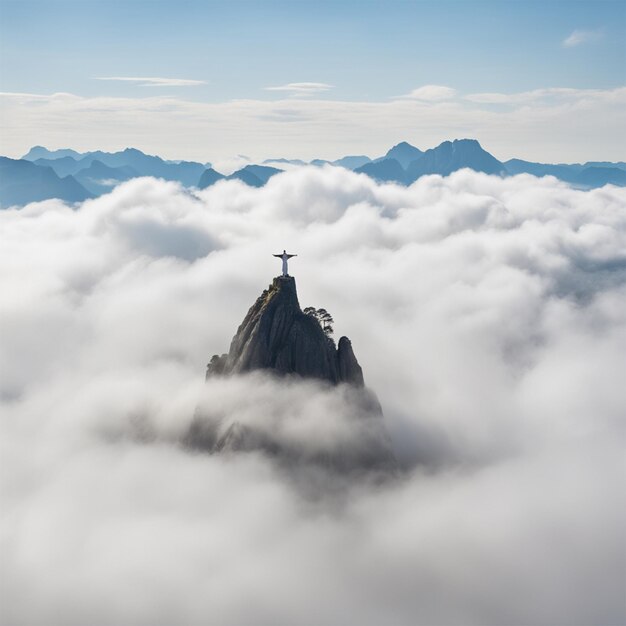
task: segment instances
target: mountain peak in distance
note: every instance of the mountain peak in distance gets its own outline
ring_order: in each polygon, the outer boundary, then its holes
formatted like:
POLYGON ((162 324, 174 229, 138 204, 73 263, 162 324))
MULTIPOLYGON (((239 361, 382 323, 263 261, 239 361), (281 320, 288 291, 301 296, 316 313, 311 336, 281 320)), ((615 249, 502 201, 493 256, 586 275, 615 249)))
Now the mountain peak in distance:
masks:
POLYGON ((419 149, 405 141, 402 141, 391 148, 384 156, 377 160, 381 161, 387 159, 394 159, 405 169, 415 160, 421 157, 424 153, 419 149))

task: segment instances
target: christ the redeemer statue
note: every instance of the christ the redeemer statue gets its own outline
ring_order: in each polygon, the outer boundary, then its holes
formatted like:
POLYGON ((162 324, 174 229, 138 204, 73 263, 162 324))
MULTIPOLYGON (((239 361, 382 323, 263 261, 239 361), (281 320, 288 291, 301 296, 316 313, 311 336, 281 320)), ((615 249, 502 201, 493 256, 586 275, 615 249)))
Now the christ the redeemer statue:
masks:
POLYGON ((282 276, 288 276, 288 259, 298 255, 292 254, 287 254, 284 249, 282 254, 274 254, 273 256, 277 257, 282 259, 282 276))

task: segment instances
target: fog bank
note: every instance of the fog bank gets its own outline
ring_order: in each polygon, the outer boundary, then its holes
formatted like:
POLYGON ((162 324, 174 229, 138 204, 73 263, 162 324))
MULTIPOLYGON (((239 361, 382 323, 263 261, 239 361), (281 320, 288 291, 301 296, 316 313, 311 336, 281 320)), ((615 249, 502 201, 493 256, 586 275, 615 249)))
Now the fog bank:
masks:
POLYGON ((260 190, 227 180, 196 194, 158 179, 136 179, 76 208, 52 200, 0 213, 1 334, 0 339, 1 461, 0 617, 12 625, 207 624, 494 624, 616 624, 626 622, 626 499, 623 491, 626 341, 626 190, 609 187, 583 193, 553 179, 522 176, 501 179, 464 170, 447 177, 425 176, 408 188, 381 184, 340 168, 302 168, 275 176, 260 190), (336 336, 349 335, 369 387, 377 393, 404 476, 388 485, 356 484, 340 498, 310 500, 281 469, 259 455, 212 456, 191 451, 180 443, 199 401, 317 446, 352 437, 341 394, 326 396, 313 384, 293 382, 288 388, 259 376, 205 386, 205 365, 212 354, 224 352, 248 308, 281 268, 271 254, 284 250, 299 254, 290 263, 302 306, 326 307, 335 319, 336 336))

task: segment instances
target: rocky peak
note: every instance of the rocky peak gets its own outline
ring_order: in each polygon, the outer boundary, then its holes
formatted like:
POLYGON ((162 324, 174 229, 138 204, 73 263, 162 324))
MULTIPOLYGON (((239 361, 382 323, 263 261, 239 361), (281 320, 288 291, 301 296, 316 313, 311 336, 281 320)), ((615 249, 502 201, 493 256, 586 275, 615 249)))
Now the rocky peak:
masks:
POLYGON ((363 374, 347 337, 341 337, 337 348, 313 316, 305 314, 300 307, 294 278, 290 276, 281 276, 273 279, 272 283, 257 299, 248 312, 232 340, 229 353, 221 356, 214 355, 207 369, 207 376, 241 373, 257 370, 270 370, 278 374, 291 374, 328 381, 333 384, 348 383, 363 387, 363 374))
POLYGON ((339 340, 337 352, 338 362, 338 373, 341 381, 346 382, 360 386, 364 386, 364 381, 362 369, 359 364, 353 351, 351 342, 347 337, 343 336, 339 340))
POLYGON ((215 380, 221 376, 233 376, 222 385, 228 398, 228 384, 237 383, 236 375, 249 373, 250 394, 263 393, 258 370, 272 374, 266 381, 276 385, 278 376, 288 375, 292 378, 284 383, 285 394, 298 387, 298 400, 287 406, 273 395, 283 388, 282 381, 261 402, 264 408, 261 418, 247 407, 248 397, 233 401, 232 410, 225 410, 223 403, 214 406, 209 396, 199 405, 185 440, 186 445, 213 453, 260 452, 295 471, 313 467, 313 483, 317 484, 318 471, 329 471, 346 475, 374 473, 381 476, 395 475, 397 464, 385 426, 381 407, 374 393, 364 386, 363 373, 347 337, 340 337, 337 347, 321 326, 330 324, 325 310, 309 308, 305 314, 300 308, 295 279, 289 276, 276 277, 250 308, 232 340, 228 354, 214 355, 207 369, 208 388, 216 389, 222 381, 215 380), (314 420, 320 420, 320 432, 315 435, 309 430, 311 406, 333 407, 335 423, 325 422, 325 415, 315 415, 314 420), (323 430, 330 428, 334 435, 326 440, 323 430), (297 376, 308 379, 303 385, 297 376), (322 381, 322 385, 310 384, 315 380, 322 381), (299 422, 301 426, 294 428, 288 426, 299 422))

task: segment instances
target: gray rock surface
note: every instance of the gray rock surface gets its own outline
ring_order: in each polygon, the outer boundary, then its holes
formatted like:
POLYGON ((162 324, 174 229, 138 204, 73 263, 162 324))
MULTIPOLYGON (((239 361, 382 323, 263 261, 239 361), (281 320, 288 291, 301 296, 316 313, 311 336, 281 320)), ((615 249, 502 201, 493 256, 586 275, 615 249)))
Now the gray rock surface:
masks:
MULTIPOLYGON (((287 376, 286 386, 296 384, 299 376, 308 381, 296 403, 287 406, 276 395, 263 400, 261 414, 250 420, 249 408, 244 398, 239 406, 229 409, 222 402, 213 403, 210 397, 198 408, 184 442, 191 448, 222 454, 260 452, 296 472, 307 472, 306 467, 348 476, 362 473, 386 476, 396 474, 398 467, 385 426, 381 407, 375 394, 364 386, 363 372, 347 337, 341 337, 337 346, 325 333, 317 318, 300 310, 294 277, 276 277, 249 310, 232 340, 228 354, 214 355, 207 367, 207 378, 214 385, 217 378, 250 375, 250 389, 259 384, 259 372, 266 372, 274 383, 287 376), (337 428, 337 435, 325 440, 323 428, 328 428, 328 414, 320 416, 318 436, 298 427, 292 428, 287 424, 303 424, 310 416, 309 401, 313 407, 331 406, 338 412, 331 415, 331 430, 337 428), (322 401, 331 397, 336 400, 329 405, 322 401)), ((280 395, 281 387, 277 385, 272 392, 280 395)))
POLYGON ((354 354, 350 340, 345 336, 340 338, 337 351, 338 365, 338 374, 340 380, 357 386, 364 386, 364 381, 362 369, 359 364, 354 354))
POLYGON ((347 337, 341 337, 337 348, 332 340, 324 332, 317 319, 303 313, 298 302, 295 279, 290 276, 275 277, 269 288, 263 292, 248 312, 233 338, 228 355, 214 355, 207 368, 207 376, 243 373, 255 370, 271 370, 277 374, 291 374, 328 381, 333 384, 348 383, 358 386, 364 386, 363 374, 347 337))

